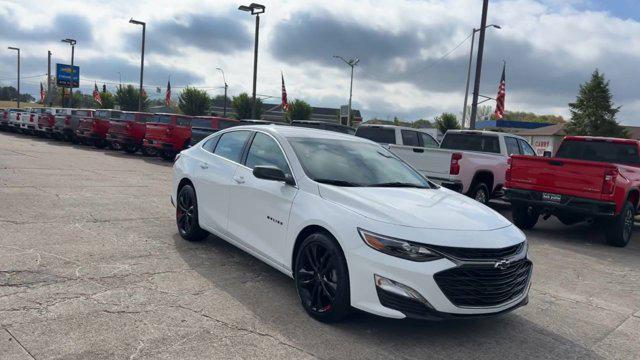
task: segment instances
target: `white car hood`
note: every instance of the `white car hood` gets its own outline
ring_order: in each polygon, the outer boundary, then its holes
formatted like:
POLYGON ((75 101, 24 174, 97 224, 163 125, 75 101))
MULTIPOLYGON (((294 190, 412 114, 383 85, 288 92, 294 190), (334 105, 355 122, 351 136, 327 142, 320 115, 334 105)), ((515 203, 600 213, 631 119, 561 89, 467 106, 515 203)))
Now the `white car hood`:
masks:
POLYGON ((445 189, 391 188, 369 187, 341 187, 323 184, 319 184, 319 193, 322 198, 340 205, 356 213, 374 220, 398 225, 421 228, 448 230, 481 231, 493 230, 511 225, 509 221, 495 211, 465 196, 445 189))

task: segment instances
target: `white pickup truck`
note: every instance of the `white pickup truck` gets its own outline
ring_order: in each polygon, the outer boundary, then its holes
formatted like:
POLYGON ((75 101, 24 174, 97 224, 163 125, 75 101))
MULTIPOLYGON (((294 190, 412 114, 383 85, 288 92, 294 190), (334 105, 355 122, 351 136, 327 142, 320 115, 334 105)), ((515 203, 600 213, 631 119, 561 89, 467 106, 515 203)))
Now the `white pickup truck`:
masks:
POLYGON ((387 125, 361 125, 357 130, 355 135, 375 141, 385 145, 395 154, 431 180, 448 188, 465 194, 482 203, 488 203, 491 198, 502 196, 507 162, 510 155, 515 154, 535 155, 534 150, 524 138, 506 133, 469 130, 451 130, 446 133, 439 147, 423 145, 414 141, 412 132, 421 130, 387 125))

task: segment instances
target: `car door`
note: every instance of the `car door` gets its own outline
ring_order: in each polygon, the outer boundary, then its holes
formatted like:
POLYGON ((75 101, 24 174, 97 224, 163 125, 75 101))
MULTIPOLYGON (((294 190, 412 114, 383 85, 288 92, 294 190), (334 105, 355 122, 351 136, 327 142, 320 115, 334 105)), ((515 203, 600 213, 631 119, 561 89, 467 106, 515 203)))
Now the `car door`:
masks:
POLYGON ((285 264, 284 242, 288 224, 290 210, 297 191, 295 186, 288 185, 283 182, 259 179, 254 176, 252 171, 255 166, 265 165, 274 166, 282 170, 286 174, 292 174, 284 153, 276 140, 266 133, 256 132, 246 155, 245 166, 239 166, 234 177, 234 182, 230 188, 230 206, 228 227, 230 235, 270 259, 280 264, 285 264))
POLYGON ((229 191, 233 181, 233 177, 239 165, 243 150, 251 132, 247 131, 232 131, 208 140, 197 153, 194 173, 196 193, 198 200, 198 212, 201 225, 208 229, 222 233, 226 233, 229 207, 229 191))

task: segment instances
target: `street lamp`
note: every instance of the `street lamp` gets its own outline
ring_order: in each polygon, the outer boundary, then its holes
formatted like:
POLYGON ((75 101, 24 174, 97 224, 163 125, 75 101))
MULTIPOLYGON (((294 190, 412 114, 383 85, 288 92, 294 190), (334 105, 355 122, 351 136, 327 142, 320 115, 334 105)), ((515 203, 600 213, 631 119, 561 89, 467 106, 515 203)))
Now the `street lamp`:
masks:
POLYGON ((143 82, 144 60, 145 38, 146 28, 146 24, 145 22, 134 20, 132 17, 129 22, 129 23, 142 26, 142 35, 141 56, 140 79, 139 96, 139 100, 138 111, 142 111, 142 106, 143 82))
POLYGON ((71 45, 71 74, 70 83, 69 90, 70 88, 69 95, 69 101, 68 103, 70 108, 74 105, 72 104, 73 98, 73 91, 74 69, 74 49, 77 42, 76 40, 68 38, 64 39, 62 39, 61 42, 67 43, 71 45))
POLYGON ((237 9, 239 10, 248 12, 252 15, 256 15, 255 33, 254 56, 253 82, 252 103, 252 118, 256 119, 256 90, 257 72, 258 50, 259 29, 259 25, 260 15, 265 12, 265 6, 260 4, 252 3, 248 6, 242 5, 237 9))
MULTIPOLYGON (((462 124, 462 128, 464 128, 465 124, 467 108, 468 93, 469 89, 470 75, 474 45, 476 32, 480 31, 480 29, 475 29, 475 27, 472 31, 472 37, 469 57, 468 66, 468 70, 465 90, 464 105, 463 109, 462 124)), ((485 29, 491 27, 498 29, 501 29, 501 26, 493 24, 485 26, 485 29)))
POLYGON ((9 50, 16 50, 17 52, 17 107, 20 108, 20 49, 16 47, 8 47, 9 50))
POLYGON ((340 59, 348 65, 351 69, 350 91, 349 98, 348 107, 348 111, 347 126, 351 126, 351 117, 352 101, 352 97, 353 79, 354 67, 358 64, 359 60, 359 58, 352 58, 348 60, 347 60, 341 56, 335 55, 332 57, 340 59))
POLYGON ((226 117, 227 109, 227 94, 228 84, 227 84, 225 76, 224 71, 223 69, 218 67, 219 68, 215 68, 220 71, 222 74, 224 85, 224 104, 223 117, 226 117))

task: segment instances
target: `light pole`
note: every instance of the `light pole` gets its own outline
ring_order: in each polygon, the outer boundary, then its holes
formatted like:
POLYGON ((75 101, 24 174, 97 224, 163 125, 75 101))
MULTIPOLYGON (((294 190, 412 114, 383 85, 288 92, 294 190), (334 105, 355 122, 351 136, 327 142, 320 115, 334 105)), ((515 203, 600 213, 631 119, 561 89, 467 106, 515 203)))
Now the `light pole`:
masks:
POLYGON ((121 72, 118 72, 119 76, 119 88, 122 88, 122 79, 121 72))
MULTIPOLYGON (((472 62, 472 58, 475 39, 475 33, 481 30, 479 29, 475 29, 475 27, 472 31, 472 35, 470 51, 469 58, 468 66, 468 70, 466 82, 465 91, 464 103, 462 121, 462 128, 464 128, 465 124, 467 108, 468 93, 469 89, 470 75, 472 62)), ((493 27, 497 29, 501 29, 501 26, 493 24, 485 26, 485 28, 493 27)))
POLYGON ((17 108, 20 108, 20 48, 14 47, 8 47, 9 50, 16 50, 17 52, 17 108))
POLYGON ((259 29, 260 15, 265 12, 265 6, 260 4, 252 3, 248 6, 242 5, 237 9, 239 10, 248 12, 252 15, 256 15, 255 32, 254 57, 253 81, 252 104, 252 118, 256 119, 256 90, 257 72, 258 50, 259 29))
POLYGON ((226 76, 225 78, 224 70, 221 68, 217 68, 215 69, 219 70, 222 74, 224 85, 224 104, 223 117, 226 117, 227 109, 227 95, 228 85, 226 81, 226 76))
POLYGON ((142 106, 143 82, 144 60, 145 40, 146 26, 145 22, 134 20, 132 17, 129 22, 129 23, 142 26, 142 35, 141 56, 140 79, 139 96, 139 100, 138 111, 142 111, 142 106))
POLYGON ((341 56, 335 55, 332 57, 340 59, 346 63, 351 69, 350 90, 348 106, 348 111, 347 126, 351 126, 351 119, 352 99, 353 77, 354 72, 354 68, 358 63, 359 62, 359 58, 352 58, 348 60, 347 60, 341 56))
POLYGON ((482 14, 481 21, 480 31, 479 44, 476 63, 476 68, 474 86, 473 99, 471 111, 470 124, 470 129, 475 130, 478 99, 481 76, 483 54, 484 48, 484 42, 489 0, 483 0, 482 14))
POLYGON ((75 45, 77 42, 73 39, 67 38, 60 41, 67 43, 71 45, 71 76, 69 90, 70 88, 69 95, 69 108, 72 108, 73 104, 72 105, 73 97, 73 91, 74 69, 74 51, 75 45))

